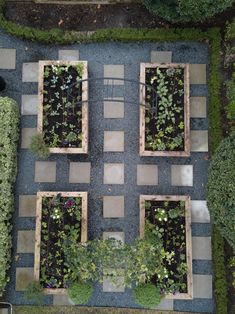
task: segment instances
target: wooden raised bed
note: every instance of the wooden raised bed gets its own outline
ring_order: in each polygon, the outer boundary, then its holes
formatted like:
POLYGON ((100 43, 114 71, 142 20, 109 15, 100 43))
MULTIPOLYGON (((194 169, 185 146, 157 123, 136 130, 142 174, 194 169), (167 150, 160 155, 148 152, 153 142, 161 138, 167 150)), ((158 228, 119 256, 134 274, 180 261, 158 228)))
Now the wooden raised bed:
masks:
POLYGON ((150 63, 140 63, 140 82, 144 84, 140 84, 140 125, 139 152, 141 156, 190 156, 190 143, 189 134, 190 130, 189 89, 189 64, 173 63, 168 64, 150 63), (160 78, 155 72, 159 69, 165 76, 165 86, 169 92, 161 96, 159 91, 156 89, 162 90, 158 81, 156 80, 160 78), (174 83, 173 71, 181 70, 182 70, 180 74, 175 74, 176 78, 178 76, 177 84, 174 83), (166 98, 170 96, 172 99, 170 102, 169 97, 166 102, 168 105, 167 111, 162 97, 166 98), (164 113, 169 112, 174 115, 172 116, 163 117, 164 113), (149 107, 153 108, 153 104, 155 106, 154 111, 150 112, 149 107), (159 126, 159 130, 157 130, 157 123, 159 126), (154 141, 148 138, 152 137, 154 141), (153 77, 157 78, 152 81, 153 77), (181 112, 176 111, 181 110, 181 112))
MULTIPOLYGON (((67 221, 65 217, 63 223, 66 221, 68 224, 68 219, 69 213, 73 212, 71 209, 73 205, 69 204, 67 205, 68 201, 73 201, 77 199, 81 199, 81 204, 79 201, 79 205, 74 205, 75 207, 79 206, 80 210, 80 214, 81 218, 79 224, 80 235, 79 242, 84 243, 87 241, 87 192, 37 192, 36 219, 35 246, 34 273, 34 279, 39 282, 41 278, 41 259, 43 259, 41 249, 42 251, 42 239, 46 236, 42 233, 42 229, 48 229, 48 234, 49 236, 47 241, 45 241, 47 248, 49 245, 49 250, 46 255, 47 257, 50 253, 54 253, 53 249, 54 244, 52 232, 57 235, 59 232, 64 231, 66 235, 66 229, 60 228, 53 228, 53 216, 55 212, 52 213, 54 204, 50 209, 50 214, 43 217, 42 213, 43 211, 43 202, 46 199, 50 199, 49 201, 53 200, 59 197, 59 202, 63 202, 67 198, 69 199, 64 203, 62 212, 65 211, 61 216, 66 217, 67 214, 67 221), (47 227, 43 227, 43 223, 47 223, 47 227), (51 245, 51 241, 53 244, 51 245)), ((66 288, 49 288, 44 286, 45 288, 44 290, 46 294, 66 294, 66 288)), ((50 271, 56 270, 51 266, 50 271)), ((60 254, 61 252, 60 258, 63 254, 62 248, 60 254)), ((79 221, 75 220, 75 222, 72 227, 79 221)), ((61 268, 64 269, 63 262, 61 268)), ((74 217, 70 218, 74 220, 75 215, 74 213, 74 217)), ((58 248, 54 250, 57 252, 58 248)))
MULTIPOLYGON (((166 297, 168 299, 193 299, 192 266, 192 246, 191 223, 191 213, 190 198, 189 196, 169 195, 140 195, 140 237, 143 238, 144 237, 146 216, 150 219, 151 215, 151 211, 156 212, 156 208, 158 205, 161 209, 164 202, 169 202, 169 209, 168 211, 173 209, 175 205, 182 201, 184 202, 184 214, 184 223, 180 220, 179 216, 174 223, 176 227, 181 224, 185 226, 183 235, 185 239, 176 241, 185 241, 186 246, 183 245, 185 258, 185 263, 187 263, 187 275, 185 279, 186 291, 173 294, 167 294, 166 297), (151 202, 151 207, 149 210, 146 206, 146 202, 151 202)), ((164 248, 166 248, 168 244, 172 250, 176 253, 176 260, 177 258, 177 254, 183 248, 172 248, 172 242, 166 244, 165 235, 169 241, 168 237, 170 233, 164 230, 163 237, 164 248)), ((160 221, 153 223, 151 220, 151 224, 152 223, 160 228, 164 228, 165 221, 159 222, 160 221)), ((168 224, 170 219, 173 220, 177 218, 169 218, 168 215, 167 224, 168 224)), ((175 234, 179 235, 180 234, 177 229, 175 234)), ((171 241, 175 241, 175 239, 171 239, 171 241)))
MULTIPOLYGON (((50 153, 65 153, 88 154, 88 80, 88 68, 87 61, 39 61, 38 95, 39 97, 37 131, 44 134, 45 143, 50 147, 50 153), (61 89, 58 80, 54 83, 50 80, 45 80, 45 69, 51 68, 52 66, 63 67, 72 67, 71 69, 75 70, 77 66, 82 66, 83 68, 81 80, 87 80, 80 83, 79 87, 73 86, 76 84, 75 73, 71 70, 72 75, 71 82, 67 81, 67 87, 71 83, 73 87, 69 89, 61 89), (59 137, 57 138, 61 143, 57 146, 53 146, 54 138, 49 135, 54 133, 59 137), (48 105, 53 114, 55 111, 60 112, 58 116, 46 115, 46 110, 48 110, 48 105), (56 100, 51 104, 48 103, 48 98, 56 100), (57 103, 61 103, 61 109, 56 109, 57 103), (71 119, 75 129, 70 129, 71 119), (58 128, 55 133, 52 128, 58 128), (66 107, 70 103, 73 107, 66 107), (69 113, 73 110, 73 114, 69 113), (63 125, 63 123, 67 123, 67 125, 63 125), (48 90, 51 92, 48 95, 48 90), (74 100, 79 97, 79 100, 74 100), (45 116, 47 121, 45 123, 45 116), (52 132, 48 135, 51 130, 52 132), (70 115, 69 120, 68 115, 70 115)), ((49 78, 53 77, 51 72, 49 78)), ((76 77, 79 77, 78 72, 76 77)))

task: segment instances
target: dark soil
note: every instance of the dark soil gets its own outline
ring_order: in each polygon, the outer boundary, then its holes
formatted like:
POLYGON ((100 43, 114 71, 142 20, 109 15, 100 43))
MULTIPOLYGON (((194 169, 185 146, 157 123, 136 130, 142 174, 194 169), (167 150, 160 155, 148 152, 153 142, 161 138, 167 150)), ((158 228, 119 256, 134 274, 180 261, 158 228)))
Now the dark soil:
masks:
MULTIPOLYGON (((157 226, 162 235, 164 249, 168 252, 174 252, 175 254, 174 258, 171 264, 167 264, 165 265, 169 272, 169 279, 171 279, 176 283, 181 283, 185 285, 185 289, 181 288, 180 293, 187 293, 187 275, 182 275, 179 270, 179 266, 183 263, 187 264, 186 251, 185 216, 184 206, 182 210, 182 203, 179 201, 171 201, 167 202, 159 201, 150 201, 151 206, 145 208, 145 218, 149 220, 153 225, 157 226), (168 215, 166 222, 163 218, 161 222, 156 215, 159 208, 165 210, 168 215), (169 216, 169 212, 176 212, 179 214, 172 218, 169 216)), ((157 278, 153 278, 153 282, 157 284, 157 278)))
MULTIPOLYGON (((37 4, 33 2, 7 2, 5 13, 6 18, 20 24, 44 29, 59 28, 66 30, 89 31, 104 28, 124 28, 128 27, 139 28, 148 28, 169 27, 173 25, 153 15, 146 9, 144 5, 136 3, 128 4, 118 4, 98 5, 92 4, 70 5, 44 4, 37 4)), ((199 27, 203 29, 213 26, 223 26, 227 21, 232 19, 235 15, 235 5, 221 14, 217 14, 216 16, 201 23, 191 23, 181 24, 182 27, 199 27)), ((179 24, 174 25, 179 26, 179 24)))
POLYGON ((43 108, 43 127, 45 143, 51 147, 82 147, 82 139, 77 135, 82 135, 82 83, 77 83, 77 78, 81 78, 78 74, 77 69, 73 66, 65 67, 61 66, 62 73, 57 75, 54 74, 51 66, 46 66, 44 69, 44 85, 43 108), (45 69, 48 69, 49 76, 45 78, 45 69), (68 71, 65 71, 67 67, 68 71))
POLYGON ((184 151, 184 72, 184 68, 160 68, 160 73, 159 75, 156 68, 146 68, 146 104, 148 108, 145 112, 146 119, 145 124, 145 136, 146 150, 156 151, 184 151), (157 147, 148 144, 157 139, 158 141, 157 147), (165 87, 166 92, 161 92, 165 87), (170 103, 170 97, 172 97, 172 101, 170 103), (163 77, 161 80, 161 74, 163 77), (150 141, 148 139, 150 135, 150 141))

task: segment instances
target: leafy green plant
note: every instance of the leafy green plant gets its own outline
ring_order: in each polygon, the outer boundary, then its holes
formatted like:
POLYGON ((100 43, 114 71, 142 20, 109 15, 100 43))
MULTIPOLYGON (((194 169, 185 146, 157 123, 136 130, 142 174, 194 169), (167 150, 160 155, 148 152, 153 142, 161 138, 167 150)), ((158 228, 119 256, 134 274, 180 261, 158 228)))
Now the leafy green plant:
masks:
POLYGON ((37 281, 33 281, 28 285, 25 293, 25 297, 27 301, 30 301, 38 305, 42 305, 43 304, 44 296, 45 296, 44 294, 42 285, 37 281))
POLYGON ((17 171, 17 149, 19 134, 19 111, 17 103, 14 100, 7 97, 0 97, 0 172, 1 176, 0 183, 0 251, 0 295, 2 294, 9 279, 7 275, 7 272, 10 266, 11 258, 11 250, 12 244, 11 235, 12 225, 10 221, 12 212, 14 211, 14 196, 12 188, 14 183, 15 183, 17 171))
POLYGON ((44 159, 48 158, 50 154, 49 148, 45 143, 44 139, 43 134, 39 133, 35 135, 34 135, 31 140, 30 149, 37 157, 44 159))
POLYGON ((160 302, 163 296, 160 292, 160 289, 153 284, 149 283, 148 283, 137 286, 133 291, 134 297, 135 302, 140 305, 146 308, 155 308, 160 302))
POLYGON ((233 287, 235 288, 235 256, 234 256, 230 258, 229 262, 229 266, 232 272, 233 279, 232 282, 233 287))
POLYGON ((207 194, 207 201, 208 207, 210 211, 212 221, 220 231, 234 249, 235 249, 235 231, 234 227, 235 223, 235 184, 234 186, 235 178, 235 132, 231 136, 223 140, 216 151, 216 152, 212 159, 209 169, 208 177, 207 194))
POLYGON ((74 283, 70 285, 68 289, 68 294, 70 298, 74 303, 78 305, 82 304, 86 304, 89 300, 93 292, 93 286, 89 283, 74 283))
POLYGON ((194 0, 186 0, 182 1, 168 0, 163 1, 161 0, 144 0, 144 3, 148 9, 156 15, 168 21, 172 22, 203 21, 213 16, 217 13, 219 13, 223 11, 229 7, 233 5, 233 0, 199 0, 195 2, 194 0))

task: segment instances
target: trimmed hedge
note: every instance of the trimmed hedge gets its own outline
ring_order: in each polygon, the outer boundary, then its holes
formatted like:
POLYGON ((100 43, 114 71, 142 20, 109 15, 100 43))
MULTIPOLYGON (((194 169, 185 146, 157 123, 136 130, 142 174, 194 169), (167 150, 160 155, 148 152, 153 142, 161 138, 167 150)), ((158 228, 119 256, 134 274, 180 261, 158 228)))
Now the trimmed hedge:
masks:
POLYGON ((7 97, 0 97, 0 266, 0 295, 2 294, 8 281, 7 274, 7 270, 9 269, 11 260, 11 236, 10 234, 12 227, 9 221, 14 208, 14 198, 12 189, 16 179, 17 169, 17 146, 19 134, 19 112, 18 107, 15 101, 7 97))
POLYGON ((86 304, 89 300, 90 299, 93 292, 93 288, 92 284, 88 283, 73 283, 68 289, 68 294, 71 300, 77 305, 86 304))

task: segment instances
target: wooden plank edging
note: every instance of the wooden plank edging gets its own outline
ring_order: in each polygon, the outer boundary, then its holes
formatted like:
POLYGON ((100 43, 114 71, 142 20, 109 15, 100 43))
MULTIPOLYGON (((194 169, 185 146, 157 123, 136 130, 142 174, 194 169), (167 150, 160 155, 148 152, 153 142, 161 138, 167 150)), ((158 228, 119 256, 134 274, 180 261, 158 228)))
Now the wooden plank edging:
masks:
POLYGON ((188 292, 186 293, 169 294, 164 297, 167 299, 179 300, 184 299, 193 299, 193 285, 192 262, 192 243, 191 220, 191 207, 190 196, 178 195, 140 195, 139 199, 140 207, 140 217, 139 226, 140 238, 144 238, 145 218, 145 201, 185 201, 185 220, 186 250, 187 268, 188 266, 187 275, 187 286, 188 292))

